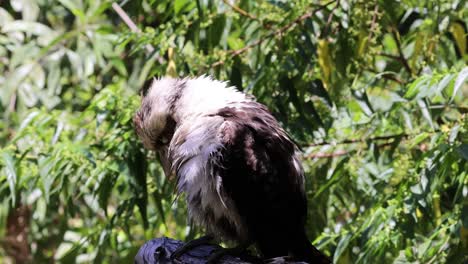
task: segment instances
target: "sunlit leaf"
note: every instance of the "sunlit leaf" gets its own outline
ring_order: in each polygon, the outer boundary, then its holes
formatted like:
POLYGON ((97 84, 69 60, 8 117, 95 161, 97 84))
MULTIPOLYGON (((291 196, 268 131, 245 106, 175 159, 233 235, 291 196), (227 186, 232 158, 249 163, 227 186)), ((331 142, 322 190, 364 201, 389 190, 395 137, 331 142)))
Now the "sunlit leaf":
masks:
POLYGON ((429 124, 431 128, 435 128, 434 127, 431 114, 428 107, 427 103, 422 100, 418 100, 417 102, 419 107, 420 107, 420 111, 421 111, 424 118, 429 124))
POLYGON ((428 82, 430 81, 430 77, 428 76, 422 76, 412 83, 408 88, 408 89, 405 94, 404 97, 408 99, 412 99, 417 96, 418 93, 422 91, 420 90, 427 89, 428 82))
POLYGON ((461 58, 463 58, 466 53, 467 47, 467 40, 466 35, 467 37, 468 32, 466 32, 466 25, 462 24, 465 22, 461 21, 453 21, 455 22, 451 23, 449 31, 450 31, 453 36, 454 40, 455 40, 456 46, 461 58))
POLYGON ((329 88, 329 80, 332 68, 331 55, 329 49, 329 44, 327 40, 318 40, 318 47, 317 51, 318 61, 323 74, 324 87, 329 88))
POLYGON ((4 8, 0 7, 0 26, 3 26, 8 23, 13 21, 14 19, 12 15, 8 12, 4 8))
POLYGON ((456 79, 455 82, 452 94, 451 100, 452 102, 457 94, 457 93, 460 88, 467 85, 466 80, 468 77, 468 67, 465 67, 459 74, 456 79))
POLYGON ((9 22, 5 24, 2 28, 3 33, 4 32, 10 32, 19 31, 32 34, 41 36, 42 35, 48 35, 53 34, 53 32, 50 28, 43 24, 35 22, 23 21, 17 20, 15 21, 9 22))
POLYGON ((334 261, 338 261, 338 260, 345 250, 347 250, 353 234, 349 233, 343 236, 342 237, 338 243, 338 244, 333 257, 334 261))

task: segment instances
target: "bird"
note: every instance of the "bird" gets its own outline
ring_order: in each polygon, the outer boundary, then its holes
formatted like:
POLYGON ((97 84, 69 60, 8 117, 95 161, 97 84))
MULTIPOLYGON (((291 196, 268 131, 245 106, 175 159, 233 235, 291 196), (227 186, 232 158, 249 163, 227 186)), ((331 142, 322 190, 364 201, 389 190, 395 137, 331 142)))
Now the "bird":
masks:
POLYGON ((331 263, 328 257, 315 248, 307 238, 306 231, 307 204, 304 171, 300 161, 300 152, 298 147, 265 105, 257 102, 253 96, 242 92, 225 82, 204 75, 197 77, 175 78, 166 77, 154 78, 142 97, 140 106, 133 118, 136 133, 146 148, 157 153, 165 174, 176 182, 175 186, 178 194, 184 193, 187 205, 188 217, 197 225, 205 229, 208 239, 214 238, 221 241, 232 241, 242 248, 254 245, 264 260, 284 256, 296 260, 311 263, 331 263))

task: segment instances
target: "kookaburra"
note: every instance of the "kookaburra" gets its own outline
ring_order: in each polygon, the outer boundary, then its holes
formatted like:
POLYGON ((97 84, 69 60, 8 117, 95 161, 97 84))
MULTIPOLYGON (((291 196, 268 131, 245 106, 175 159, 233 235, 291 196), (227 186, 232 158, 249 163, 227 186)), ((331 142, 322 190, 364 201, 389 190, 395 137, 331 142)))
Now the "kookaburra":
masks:
POLYGON ((305 227, 307 211, 307 202, 304 187, 304 174, 298 155, 298 149, 291 139, 264 105, 254 101, 253 97, 239 91, 223 82, 205 76, 196 78, 174 79, 170 78, 154 79, 150 87, 142 99, 141 107, 134 117, 134 124, 138 135, 146 148, 158 152, 166 175, 175 175, 178 192, 185 192, 189 217, 197 224, 205 228, 207 233, 222 240, 230 240, 242 245, 255 244, 264 259, 288 255, 294 259, 307 261, 311 263, 329 263, 328 259, 312 246, 306 236, 305 227))

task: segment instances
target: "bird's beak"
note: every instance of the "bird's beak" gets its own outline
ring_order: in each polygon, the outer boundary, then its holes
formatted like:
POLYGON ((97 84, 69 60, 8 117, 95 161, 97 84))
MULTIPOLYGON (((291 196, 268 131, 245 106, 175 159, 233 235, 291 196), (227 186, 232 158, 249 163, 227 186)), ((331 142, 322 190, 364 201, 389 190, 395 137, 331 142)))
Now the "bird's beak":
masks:
POLYGON ((164 147, 160 149, 159 148, 158 153, 159 157, 164 173, 167 178, 172 179, 174 176, 174 174, 171 167, 172 167, 172 165, 169 160, 168 153, 167 154, 168 150, 167 147, 164 147))

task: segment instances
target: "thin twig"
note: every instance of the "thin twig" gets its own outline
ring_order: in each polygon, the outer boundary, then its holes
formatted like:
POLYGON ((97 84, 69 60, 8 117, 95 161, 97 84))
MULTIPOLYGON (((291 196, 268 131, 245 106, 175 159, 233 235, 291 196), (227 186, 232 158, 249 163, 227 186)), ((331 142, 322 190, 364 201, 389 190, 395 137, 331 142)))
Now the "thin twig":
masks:
POLYGON ((339 7, 340 1, 341 0, 338 0, 335 5, 330 12, 329 16, 328 17, 327 22, 325 26, 321 32, 320 33, 319 37, 323 37, 325 31, 326 32, 327 32, 331 23, 331 21, 334 15, 335 10, 339 7))
POLYGON ((136 25, 130 18, 124 10, 116 3, 112 3, 112 7, 121 18, 131 30, 132 32, 136 32, 140 33, 141 31, 136 25))
MULTIPOLYGON (((137 33, 141 33, 141 31, 131 19, 125 11, 116 3, 112 3, 112 6, 115 11, 121 18, 130 29, 133 32, 137 33)), ((152 53, 154 51, 154 47, 150 44, 146 44, 145 47, 148 53, 152 53)), ((164 63, 163 59, 159 56, 156 57, 159 63, 164 63)))
POLYGON ((305 156, 303 157, 307 159, 322 158, 330 158, 335 157, 342 156, 346 155, 355 150, 348 151, 342 150, 340 150, 335 152, 329 153, 312 153, 305 156))
POLYGON ((15 111, 16 107, 17 97, 17 93, 16 92, 12 93, 12 94, 10 98, 10 102, 8 108, 8 112, 10 112, 10 113, 15 111))
POLYGON ((369 138, 349 139, 344 140, 339 142, 324 142, 309 144, 308 147, 312 147, 328 145, 333 145, 348 144, 359 143, 363 142, 374 141, 387 140, 401 137, 404 138, 411 136, 411 134, 402 133, 400 134, 391 135, 383 136, 378 136, 369 138))
POLYGON ((400 41, 399 34, 395 28, 392 28, 392 34, 397 46, 398 51, 399 55, 399 60, 410 75, 412 75, 412 71, 407 60, 404 56, 400 41))
POLYGON ((459 106, 452 104, 444 104, 440 105, 436 105, 424 106, 420 106, 420 108, 435 109, 439 109, 450 108, 460 110, 462 112, 466 112, 468 111, 468 107, 463 106, 459 106))
MULTIPOLYGON (((226 53, 231 56, 231 58, 241 54, 254 47, 260 44, 267 39, 276 36, 280 36, 293 27, 306 19, 311 17, 317 12, 325 8, 329 5, 336 2, 338 0, 333 0, 320 6, 312 11, 306 13, 300 16, 294 20, 290 23, 274 31, 246 46, 240 49, 236 50, 231 50, 226 53)), ((219 66, 226 62, 220 60, 211 65, 212 68, 219 66)))
MULTIPOLYGON (((352 153, 358 151, 363 150, 361 149, 354 149, 352 150, 340 150, 330 153, 312 153, 305 156, 304 157, 305 159, 324 158, 331 158, 335 157, 344 156, 352 153)), ((390 146, 394 143, 392 142, 389 142, 385 143, 379 144, 378 143, 377 148, 381 148, 390 146)))
POLYGON ((380 73, 373 69, 368 68, 364 68, 365 71, 368 71, 378 75, 383 78, 389 80, 396 82, 401 85, 403 85, 406 83, 400 79, 393 74, 389 73, 380 73))
POLYGON ((404 82, 395 76, 389 73, 387 73, 380 76, 382 77, 382 78, 396 82, 401 85, 404 85, 404 82))
MULTIPOLYGON (((401 44, 399 44, 399 41, 395 39, 396 43, 397 43, 397 47, 399 51, 399 55, 395 55, 382 52, 377 54, 379 56, 386 57, 397 61, 401 63, 410 74, 412 74, 412 71, 409 65, 407 60, 405 58, 401 49, 401 44)), ((396 36, 393 37, 396 38, 396 36)), ((393 34, 395 34, 394 32, 393 34)))
POLYGON ((399 61, 401 61, 401 57, 396 55, 386 53, 380 52, 382 53, 379 53, 376 55, 389 58, 399 61))
POLYGON ((256 20, 258 21, 259 19, 255 16, 242 9, 241 8, 230 3, 229 2, 228 0, 223 0, 224 3, 229 6, 236 12, 242 15, 243 16, 247 17, 251 19, 256 20))
POLYGON ((371 37, 372 38, 374 27, 375 29, 376 24, 376 20, 378 13, 378 4, 377 2, 374 9, 373 18, 372 16, 371 26, 367 40, 367 42, 370 42, 371 37))

